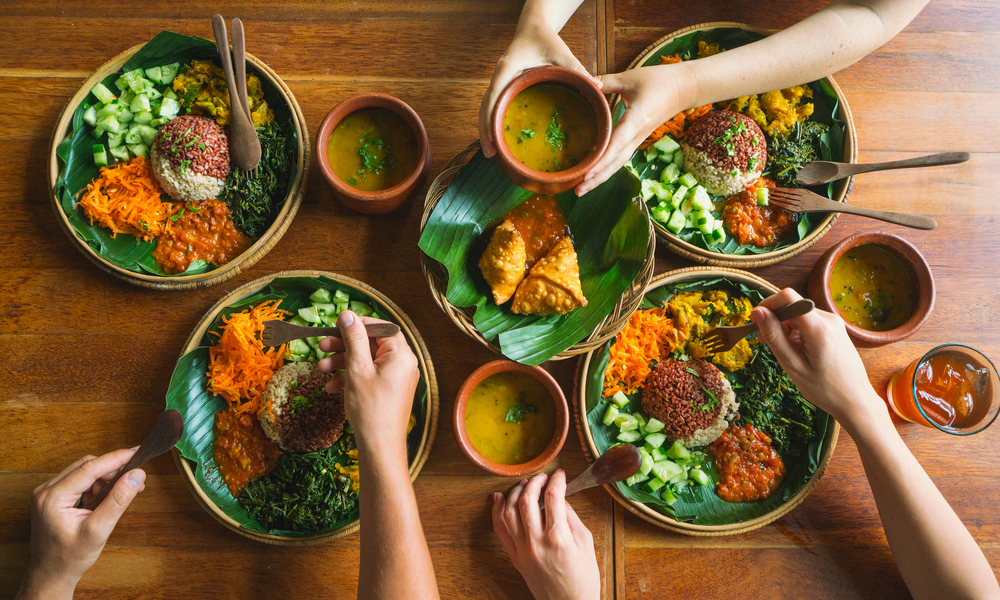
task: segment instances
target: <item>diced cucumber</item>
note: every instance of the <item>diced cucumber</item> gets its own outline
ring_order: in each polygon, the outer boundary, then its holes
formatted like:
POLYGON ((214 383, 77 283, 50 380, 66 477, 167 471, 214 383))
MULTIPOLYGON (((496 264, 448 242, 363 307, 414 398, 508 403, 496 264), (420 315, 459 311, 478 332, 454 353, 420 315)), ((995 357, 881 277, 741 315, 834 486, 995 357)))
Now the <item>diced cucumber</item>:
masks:
POLYGON ((97 122, 96 110, 94 106, 90 106, 84 111, 83 118, 84 122, 92 126, 95 126, 97 122))
POLYGON ((715 224, 715 220, 711 213, 705 211, 701 211, 695 214, 695 223, 700 232, 706 236, 711 235, 715 224))
POLYGON ((694 187, 689 195, 691 205, 694 209, 711 211, 714 207, 710 196, 705 188, 699 185, 694 187))
POLYGON ((348 310, 349 304, 349 302, 335 302, 337 309, 337 314, 346 310, 348 310))
POLYGON ((141 129, 140 131, 139 127, 141 126, 133 124, 126 134, 125 139, 125 144, 135 144, 142 143, 141 129))
POLYGON ((337 314, 336 307, 333 303, 320 303, 314 302, 313 306, 317 311, 319 315, 324 316, 328 316, 337 314))
POLYGON ((334 293, 333 298, 335 303, 342 303, 349 302, 350 298, 348 294, 343 291, 338 289, 334 293))
POLYGON ((129 161, 129 152, 127 146, 118 145, 120 146, 114 147, 109 149, 110 154, 118 160, 121 161, 129 161))
POLYGON ((158 117, 150 121, 149 126, 154 128, 158 128, 170 121, 173 117, 158 117))
POLYGON ((98 121, 98 126, 102 128, 102 129, 111 133, 119 133, 121 128, 116 116, 110 115, 98 121))
POLYGON ((637 419, 638 423, 638 430, 645 434, 645 426, 647 422, 646 418, 640 413, 637 412, 632 415, 637 419))
POLYGON ((768 206, 769 202, 769 188, 759 188, 756 193, 756 202, 758 206, 768 206))
POLYGON ((675 441, 670 448, 665 451, 668 457, 676 459, 689 459, 691 455, 690 451, 679 441, 675 441))
POLYGON ((661 431, 665 426, 665 424, 658 420, 654 418, 650 418, 647 422, 643 429, 646 433, 656 433, 661 431))
POLYGON ((673 208, 680 208, 683 201, 686 197, 690 188, 687 186, 682 185, 676 189, 670 203, 673 208))
POLYGON ((620 441, 629 443, 637 441, 642 437, 640 432, 636 430, 629 430, 627 431, 621 431, 617 438, 620 441))
POLYGON ((665 503, 669 505, 676 502, 677 498, 669 487, 663 490, 661 498, 665 503))
POLYGON ((125 74, 122 74, 115 82, 115 86, 123 93, 129 90, 128 80, 125 74))
POLYGON ((177 101, 178 99, 177 95, 171 90, 169 89, 163 93, 163 97, 166 99, 171 99, 177 101))
POLYGON ((622 391, 618 391, 612 396, 611 400, 616 406, 620 408, 626 406, 629 402, 629 398, 622 391))
POLYGON ((150 104, 148 96, 144 94, 137 94, 134 99, 130 102, 129 109, 134 113, 138 113, 150 110, 150 104))
POLYGON ((125 124, 130 122, 133 120, 134 116, 132 112, 128 110, 123 108, 120 112, 117 118, 120 124, 125 124))
POLYGON ((359 316, 370 316, 374 314, 374 312, 371 307, 367 304, 359 301, 349 301, 349 310, 350 310, 359 316))
POLYGON ((608 407, 605 413, 603 420, 604 425, 609 426, 613 424, 619 413, 618 409, 613 403, 609 403, 608 407))
POLYGON ((649 481, 644 484, 642 489, 647 492, 651 494, 655 494, 659 490, 665 485, 665 481, 655 477, 649 481))
POLYGON ((711 482, 710 478, 705 472, 698 468, 692 468, 688 474, 690 479, 694 480, 694 481, 703 486, 709 486, 711 482))
POLYGON ((639 470, 638 472, 644 475, 648 475, 654 463, 652 456, 643 448, 638 449, 642 458, 639 470))
POLYGON ((160 66, 160 76, 159 83, 167 85, 171 84, 178 73, 180 68, 180 62, 176 62, 171 64, 160 66))
POLYGON ((683 169, 684 163, 684 157, 683 152, 675 152, 673 156, 672 163, 678 167, 679 169, 683 169))
POLYGON ((163 98, 158 113, 159 117, 174 117, 180 112, 180 104, 175 100, 168 98, 163 98))
POLYGON ((128 106, 134 99, 136 95, 130 90, 122 92, 117 101, 121 103, 125 106, 128 106))
POLYGON ((290 341, 288 347, 288 351, 292 354, 298 356, 307 355, 310 353, 310 349, 307 343, 304 340, 299 339, 290 341))
POLYGON ((298 314, 301 318, 310 323, 319 323, 320 319, 319 315, 315 307, 310 306, 298 309, 298 314))
POLYGON ((105 119, 110 116, 117 116, 120 112, 120 106, 117 102, 104 105, 97 109, 96 117, 98 121, 105 119))
POLYGON ((659 433, 652 433, 646 437, 646 443, 648 447, 647 449, 652 448, 657 448, 661 447, 666 440, 666 435, 659 433))
POLYGON ((653 146, 661 155, 670 155, 680 149, 679 144, 674 139, 667 135, 664 135, 661 139, 654 143, 653 146))
POLYGON ((631 486, 644 481, 648 480, 648 474, 641 474, 639 471, 631 476, 625 481, 626 485, 631 486))
POLYGON ((650 145, 645 149, 644 156, 646 161, 649 162, 657 158, 659 154, 658 150, 654 145, 650 145))
POLYGON ((317 303, 328 303, 332 301, 332 296, 329 290, 321 288, 313 292, 309 297, 310 301, 317 303))
POLYGON ((717 244, 724 242, 726 239, 726 234, 723 221, 718 219, 717 219, 710 235, 709 233, 709 238, 712 243, 717 244))
POLYGON ((641 183, 641 193, 643 200, 648 200, 654 197, 656 193, 656 186, 658 182, 654 180, 650 179, 644 179, 641 183))
POLYGON ((662 460, 653 463, 652 470, 653 474, 659 479, 666 481, 670 480, 679 475, 683 475, 684 469, 672 461, 668 460, 662 460))
POLYGON ((149 97, 151 103, 156 100, 160 98, 163 94, 157 90, 153 87, 149 87, 148 89, 143 90, 143 93, 149 97))
POLYGON ((680 184, 691 188, 698 184, 697 179, 690 173, 685 173, 680 176, 679 180, 680 184))
POLYGON ((671 163, 661 172, 660 181, 662 183, 675 183, 680 175, 680 168, 675 164, 671 163))
POLYGON ((614 421, 620 430, 623 431, 637 430, 639 427, 638 421, 632 414, 620 412, 614 421))
POLYGON ((150 125, 140 125, 136 128, 140 131, 139 132, 142 139, 142 142, 148 146, 152 144, 156 136, 156 130, 150 125))
POLYGON ((92 89, 91 92, 97 99, 103 103, 108 103, 115 99, 115 97, 109 89, 101 83, 97 83, 92 89))
POLYGON ((678 234, 683 230, 686 224, 686 216, 679 210, 674 210, 666 224, 666 227, 671 233, 678 234))
POLYGON ((666 225, 669 221, 671 213, 669 209, 665 208, 656 208, 650 211, 651 217, 655 220, 660 222, 666 225))
POLYGON ((293 325, 304 326, 309 326, 309 322, 306 321, 297 315, 292 317, 288 322, 293 325))
POLYGON ((108 134, 108 144, 109 148, 113 149, 122 145, 124 141, 125 134, 120 132, 116 134, 108 134))
POLYGON ((147 111, 142 111, 134 115, 133 122, 135 124, 140 124, 147 125, 153 120, 153 116, 151 112, 147 111))
POLYGON ((92 145, 94 161, 97 166, 107 166, 108 162, 107 153, 103 144, 92 145))
POLYGON ((136 144, 129 144, 128 148, 131 153, 136 156, 146 156, 148 151, 148 146, 142 143, 138 143, 136 144))
POLYGON ((665 452, 662 448, 654 448, 651 453, 652 458, 654 459, 654 463, 668 459, 665 452))
POLYGON ((145 69, 145 73, 147 77, 151 80, 155 82, 161 82, 161 67, 157 66, 145 69))
POLYGON ((673 190, 667 187, 662 183, 654 180, 653 192, 660 201, 664 201, 669 200, 672 196, 673 190))

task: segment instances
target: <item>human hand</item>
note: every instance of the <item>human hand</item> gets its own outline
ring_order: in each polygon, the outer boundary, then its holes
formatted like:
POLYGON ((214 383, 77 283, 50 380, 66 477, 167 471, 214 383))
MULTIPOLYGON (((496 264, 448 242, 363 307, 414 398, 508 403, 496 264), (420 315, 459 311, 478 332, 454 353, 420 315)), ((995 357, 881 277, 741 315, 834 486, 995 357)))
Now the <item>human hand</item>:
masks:
POLYGON ((760 328, 759 338, 771 348, 782 367, 807 399, 842 422, 863 415, 872 408, 887 414, 886 406, 879 400, 870 383, 865 368, 846 331, 843 320, 838 315, 818 309, 792 320, 780 322, 772 311, 803 298, 794 290, 787 288, 764 300, 751 312, 751 318, 760 328))
POLYGON ((544 473, 523 481, 514 488, 506 499, 499 492, 493 495, 492 517, 495 531, 513 563, 523 577, 536 600, 573 600, 600 598, 601 581, 592 535, 565 499, 566 475, 561 469, 555 471, 550 478, 544 473), (547 480, 548 485, 545 491, 545 520, 544 524, 538 502, 540 493, 547 480))
POLYGON ((338 371, 326 389, 332 393, 344 389, 346 414, 359 444, 377 445, 383 448, 405 451, 405 442, 414 394, 419 377, 417 360, 401 332, 389 338, 369 339, 364 324, 383 322, 369 317, 360 318, 352 311, 342 311, 337 319, 343 338, 328 337, 320 341, 320 350, 337 353, 320 361, 317 367, 326 372, 338 371))
MULTIPOLYGON (((491 81, 482 100, 479 116, 479 132, 484 154, 488 159, 496 154, 496 142, 493 138, 491 123, 493 111, 499 96, 511 81, 529 69, 546 65, 562 66, 589 75, 587 71, 555 31, 546 25, 532 22, 524 22, 519 24, 514 38, 505 53, 498 62, 491 81)), ((593 79, 600 85, 599 79, 593 79)))
POLYGON ((134 469, 121 478, 104 501, 92 511, 76 507, 81 500, 86 503, 101 491, 134 454, 137 448, 114 451, 100 457, 86 456, 68 466, 54 478, 36 488, 32 493, 30 555, 29 568, 18 596, 20 600, 40 598, 71 598, 76 585, 85 572, 96 562, 118 520, 144 486, 145 474, 141 469, 134 469))
POLYGON ((691 107, 685 105, 691 96, 688 91, 688 69, 684 62, 646 67, 600 76, 604 94, 620 94, 627 109, 613 131, 606 152, 575 189, 578 196, 582 196, 608 179, 629 161, 634 152, 653 130, 672 118, 680 111, 691 107))

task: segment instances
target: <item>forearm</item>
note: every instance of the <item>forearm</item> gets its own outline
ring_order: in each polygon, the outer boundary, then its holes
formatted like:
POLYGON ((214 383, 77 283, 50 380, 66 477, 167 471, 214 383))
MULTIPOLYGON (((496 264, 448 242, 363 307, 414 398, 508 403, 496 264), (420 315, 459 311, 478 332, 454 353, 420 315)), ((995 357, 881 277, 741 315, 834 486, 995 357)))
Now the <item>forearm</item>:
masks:
POLYGON ((21 584, 20 588, 15 600, 72 600, 77 581, 56 575, 44 573, 33 565, 31 565, 21 584))
POLYGON ((358 590, 358 599, 439 598, 432 562, 422 530, 416 502, 407 468, 405 443, 396 448, 380 447, 367 448, 359 441, 359 464, 362 489, 360 496, 361 546, 361 561, 358 590))
POLYGON ((518 24, 518 30, 535 26, 545 26, 558 33, 583 1, 581 0, 527 0, 523 8, 518 24))
POLYGON ((686 107, 700 106, 727 99, 781 89, 816 80, 848 67, 887 42, 908 24, 926 4, 928 0, 874 0, 870 2, 839 0, 792 26, 756 42, 706 58, 682 63, 679 71, 686 107))
POLYGON ((877 406, 863 415, 854 415, 844 421, 845 427, 857 444, 888 541, 901 574, 914 598, 1000 598, 1000 588, 989 564, 973 538, 900 438, 877 396, 869 404, 877 406))

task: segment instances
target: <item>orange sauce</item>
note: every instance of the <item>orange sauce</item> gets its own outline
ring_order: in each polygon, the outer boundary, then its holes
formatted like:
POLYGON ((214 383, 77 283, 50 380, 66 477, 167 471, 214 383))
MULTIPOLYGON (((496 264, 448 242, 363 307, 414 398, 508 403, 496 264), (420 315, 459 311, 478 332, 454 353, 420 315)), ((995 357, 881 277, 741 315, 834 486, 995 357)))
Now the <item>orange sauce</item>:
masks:
POLYGON ((922 423, 926 421, 914 402, 900 402, 899 399, 913 398, 910 385, 915 387, 918 402, 927 416, 941 427, 958 431, 971 428, 980 423, 989 411, 992 392, 988 368, 981 364, 972 357, 957 351, 946 350, 935 354, 917 366, 915 378, 910 367, 892 381, 892 399, 897 412, 902 411, 901 416, 915 422, 922 423))
POLYGON ((225 264, 245 251, 254 241, 250 238, 245 236, 236 229, 232 222, 227 204, 217 200, 210 200, 202 203, 189 203, 184 207, 184 211, 158 239, 157 246, 152 255, 157 264, 166 272, 172 274, 183 273, 194 261, 203 260, 216 265, 225 264))
POLYGON ((546 255, 558 242, 569 234, 569 229, 557 200, 552 196, 545 196, 535 195, 506 214, 501 221, 509 219, 525 241, 527 258, 527 270, 531 268, 537 261, 546 255))
POLYGON ((782 460, 771 444, 771 438, 748 423, 742 427, 733 424, 714 442, 706 448, 714 456, 714 464, 721 477, 716 492, 719 497, 729 502, 752 502, 765 499, 778 489, 785 474, 785 468, 782 460))
POLYGON ((231 409, 216 413, 214 429, 215 438, 214 457, 221 476, 234 497, 238 495, 245 485, 254 479, 269 474, 276 466, 282 451, 276 443, 267 438, 256 416, 246 413, 236 415, 231 409))
POLYGON ((796 226, 797 219, 794 213, 773 205, 757 206, 757 190, 763 188, 773 189, 777 186, 772 180, 762 177, 750 184, 747 189, 726 199, 722 215, 726 228, 741 245, 753 245, 759 247, 767 247, 778 241, 796 226))

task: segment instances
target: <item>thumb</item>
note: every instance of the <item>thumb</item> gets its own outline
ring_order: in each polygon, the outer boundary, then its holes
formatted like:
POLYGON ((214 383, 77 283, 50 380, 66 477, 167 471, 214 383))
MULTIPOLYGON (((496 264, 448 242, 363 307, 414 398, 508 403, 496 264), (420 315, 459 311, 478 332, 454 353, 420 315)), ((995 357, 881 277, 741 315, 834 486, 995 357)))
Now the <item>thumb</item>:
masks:
POLYGON ((146 477, 145 471, 138 469, 134 469, 126 474, 117 481, 111 491, 102 503, 96 508, 87 520, 94 534, 106 539, 111 533, 121 516, 130 505, 142 488, 146 477))
POLYGON ((786 336, 781 323, 771 310, 762 306, 757 306, 751 313, 750 317, 758 326, 760 340, 769 346, 781 365, 787 369, 802 371, 802 358, 798 350, 794 348, 786 336))
POLYGON ((371 368, 373 362, 369 339, 363 321, 353 312, 348 310, 340 313, 338 323, 344 343, 346 356, 346 370, 349 372, 355 369, 371 368))
POLYGON ((606 94, 622 94, 626 89, 625 80, 620 73, 616 73, 612 74, 607 74, 596 77, 602 87, 602 91, 606 94))

